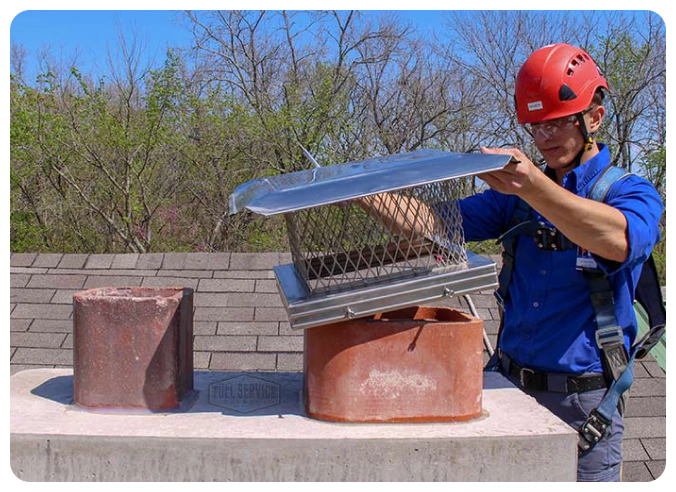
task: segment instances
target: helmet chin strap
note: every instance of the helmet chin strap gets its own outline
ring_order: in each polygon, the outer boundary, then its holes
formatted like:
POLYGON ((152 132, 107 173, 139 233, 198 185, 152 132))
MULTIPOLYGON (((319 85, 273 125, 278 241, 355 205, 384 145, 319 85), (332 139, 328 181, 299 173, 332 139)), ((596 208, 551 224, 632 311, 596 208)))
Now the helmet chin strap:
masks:
POLYGON ((579 123, 579 127, 582 134, 584 138, 584 144, 582 148, 578 153, 571 163, 571 169, 578 167, 585 152, 592 150, 594 146, 594 133, 588 131, 584 119, 584 113, 578 113, 576 116, 579 123))
POLYGON ((584 148, 583 146, 583 151, 588 151, 593 149, 594 143, 594 133, 587 130, 586 124, 584 120, 584 112, 576 114, 576 116, 579 123, 579 126, 585 141, 584 148))

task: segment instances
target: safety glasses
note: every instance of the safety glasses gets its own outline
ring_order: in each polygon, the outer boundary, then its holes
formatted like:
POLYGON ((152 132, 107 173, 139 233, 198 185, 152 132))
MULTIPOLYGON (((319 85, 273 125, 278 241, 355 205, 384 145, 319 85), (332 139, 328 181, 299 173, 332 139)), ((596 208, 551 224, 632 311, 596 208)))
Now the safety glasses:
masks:
MULTIPOLYGON (((525 130, 535 139, 539 137, 548 138, 553 136, 560 132, 569 130, 579 125, 578 115, 571 115, 552 120, 524 125, 525 130)), ((581 115, 585 115, 594 108, 590 107, 583 111, 581 115)))

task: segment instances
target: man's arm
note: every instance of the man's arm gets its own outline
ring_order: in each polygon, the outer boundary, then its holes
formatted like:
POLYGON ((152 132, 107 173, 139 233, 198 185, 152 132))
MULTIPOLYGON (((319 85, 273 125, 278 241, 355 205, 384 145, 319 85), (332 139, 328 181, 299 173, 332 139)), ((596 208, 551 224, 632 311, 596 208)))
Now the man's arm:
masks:
POLYGON ((412 197, 390 193, 381 193, 356 199, 355 202, 373 218, 379 221, 395 235, 408 238, 419 237, 429 237, 433 234, 435 221, 434 215, 428 206, 423 202, 412 197))
POLYGON ((622 212, 603 203, 577 196, 550 179, 520 151, 516 149, 482 149, 482 152, 511 154, 520 162, 510 163, 500 170, 478 176, 492 188, 502 193, 517 195, 524 200, 534 209, 549 220, 558 230, 574 243, 596 255, 612 261, 622 262, 627 259, 629 252, 629 244, 627 238, 627 220, 622 212))

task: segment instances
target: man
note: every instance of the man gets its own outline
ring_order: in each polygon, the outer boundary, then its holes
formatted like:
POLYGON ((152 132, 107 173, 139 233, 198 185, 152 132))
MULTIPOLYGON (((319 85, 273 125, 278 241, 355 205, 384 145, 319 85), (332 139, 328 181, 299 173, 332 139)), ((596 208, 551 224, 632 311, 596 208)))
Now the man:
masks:
MULTIPOLYGON (((634 175, 629 175, 613 183, 603 202, 588 198, 590 190, 611 162, 609 150, 594 139, 605 115, 603 100, 608 85, 594 61, 584 50, 565 44, 554 44, 535 51, 521 68, 516 79, 515 99, 518 122, 529 131, 546 164, 544 171, 537 167, 518 149, 482 149, 483 153, 511 154, 514 158, 504 169, 480 176, 492 189, 459 201, 466 240, 478 241, 498 238, 515 225, 513 219, 518 210, 524 210, 529 224, 542 223, 539 227, 524 226, 516 229, 513 267, 504 300, 504 310, 498 345, 497 368, 525 391, 577 430, 599 404, 607 389, 608 378, 596 338, 598 307, 593 304, 588 273, 607 278, 612 289, 613 299, 610 312, 622 329, 625 348, 629 349, 637 334, 637 324, 632 307, 635 289, 642 267, 659 237, 658 225, 663 209, 660 196, 650 183, 634 175)), ((617 410, 604 436, 578 455, 578 481, 620 481, 623 423, 617 410)))

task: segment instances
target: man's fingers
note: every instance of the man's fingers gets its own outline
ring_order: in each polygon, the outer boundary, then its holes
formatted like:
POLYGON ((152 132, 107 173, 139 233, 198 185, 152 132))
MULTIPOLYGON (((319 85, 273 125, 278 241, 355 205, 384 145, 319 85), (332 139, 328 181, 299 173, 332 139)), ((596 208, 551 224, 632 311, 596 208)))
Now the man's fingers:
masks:
POLYGON ((523 161, 522 160, 519 155, 520 152, 516 149, 494 148, 480 147, 480 152, 486 154, 490 154, 509 155, 511 156, 510 160, 508 164, 517 164, 523 161))
POLYGON ((485 174, 478 175, 478 177, 488 184, 491 188, 493 188, 500 183, 501 183, 501 181, 495 174, 497 173, 483 173, 485 174))

